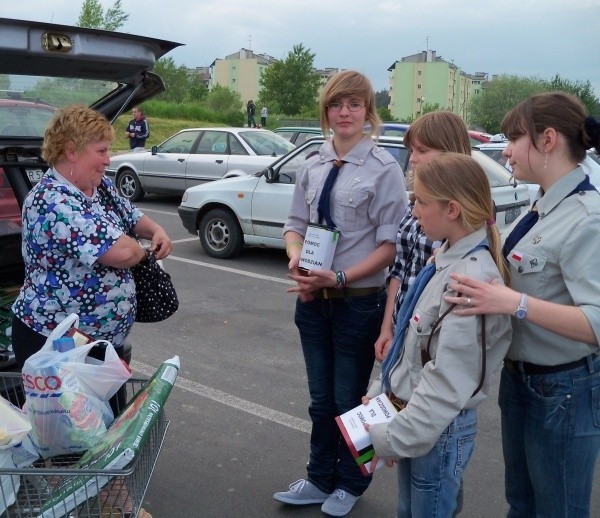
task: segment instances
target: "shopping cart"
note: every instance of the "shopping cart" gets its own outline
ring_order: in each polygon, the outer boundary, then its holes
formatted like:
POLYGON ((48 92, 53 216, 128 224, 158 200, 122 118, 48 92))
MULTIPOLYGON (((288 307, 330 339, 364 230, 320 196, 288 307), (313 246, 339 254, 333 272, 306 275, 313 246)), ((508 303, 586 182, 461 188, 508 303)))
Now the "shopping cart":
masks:
MULTIPOLYGON (((105 518, 137 517, 163 443, 169 423, 162 410, 147 439, 134 459, 125 468, 115 469, 84 469, 71 467, 78 461, 82 454, 57 456, 47 460, 40 459, 31 466, 24 468, 0 468, 0 502, 6 502, 10 495, 16 493, 16 501, 6 509, 0 518, 27 518, 40 516, 42 507, 57 493, 84 476, 87 482, 83 489, 85 501, 72 510, 66 508, 43 515, 52 518, 96 517, 105 518), (14 491, 18 485, 18 491, 14 491)), ((23 404, 23 389, 19 373, 0 373, 0 393, 3 397, 16 404, 23 404)), ((148 380, 136 378, 126 381, 127 402, 146 384, 148 380)))

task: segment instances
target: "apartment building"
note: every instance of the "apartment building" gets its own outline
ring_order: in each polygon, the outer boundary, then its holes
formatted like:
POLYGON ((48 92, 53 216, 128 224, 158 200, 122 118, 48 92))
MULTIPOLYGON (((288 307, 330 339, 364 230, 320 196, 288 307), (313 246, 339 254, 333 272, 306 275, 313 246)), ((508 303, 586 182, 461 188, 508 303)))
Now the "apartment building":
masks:
POLYGON ((453 62, 449 62, 436 55, 436 51, 431 50, 404 57, 397 61, 388 68, 390 84, 390 100, 389 109, 393 116, 400 120, 410 120, 422 115, 425 105, 438 105, 440 109, 447 109, 461 116, 465 122, 469 120, 468 106, 472 96, 480 93, 483 82, 487 80, 487 74, 483 72, 468 74, 462 71, 453 62))
POLYGON ((209 68, 210 74, 209 89, 211 89, 217 84, 226 87, 235 92, 239 92, 244 105, 251 99, 257 101, 260 89, 259 82, 260 78, 265 69, 276 61, 274 57, 263 54, 257 54, 250 50, 242 48, 237 52, 229 55, 222 59, 215 59, 209 68))

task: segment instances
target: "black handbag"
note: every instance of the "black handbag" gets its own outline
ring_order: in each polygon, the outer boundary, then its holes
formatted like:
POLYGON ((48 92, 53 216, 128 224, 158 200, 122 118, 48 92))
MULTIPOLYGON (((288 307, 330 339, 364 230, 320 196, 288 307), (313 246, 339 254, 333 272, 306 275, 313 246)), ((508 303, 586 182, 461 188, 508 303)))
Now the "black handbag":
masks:
POLYGON ((136 287, 137 310, 135 321, 147 323, 163 321, 172 315, 177 311, 179 304, 177 295, 169 274, 161 267, 153 253, 148 251, 146 261, 139 263, 131 268, 136 287))

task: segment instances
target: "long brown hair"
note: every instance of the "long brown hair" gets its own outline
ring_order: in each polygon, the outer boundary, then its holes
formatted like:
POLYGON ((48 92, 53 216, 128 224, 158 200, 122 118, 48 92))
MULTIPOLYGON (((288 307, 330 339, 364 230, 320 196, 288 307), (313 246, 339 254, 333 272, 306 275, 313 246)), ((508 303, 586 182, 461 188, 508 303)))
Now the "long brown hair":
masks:
POLYGON ((500 272, 505 284, 509 285, 510 280, 509 271, 503 255, 500 234, 497 227, 493 222, 493 203, 489 181, 484 171, 475 159, 464 154, 449 152, 438 156, 429 162, 415 166, 415 176, 431 198, 442 203, 454 200, 461 206, 461 222, 464 227, 474 231, 486 226, 490 253, 500 272))

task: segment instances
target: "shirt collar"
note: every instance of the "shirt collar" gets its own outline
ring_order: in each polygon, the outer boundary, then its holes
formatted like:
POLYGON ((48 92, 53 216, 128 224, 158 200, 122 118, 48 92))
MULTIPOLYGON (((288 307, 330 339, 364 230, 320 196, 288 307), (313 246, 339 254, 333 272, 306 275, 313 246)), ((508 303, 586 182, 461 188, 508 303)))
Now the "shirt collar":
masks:
MULTIPOLYGON (((351 150, 343 159, 344 162, 352 163, 356 165, 363 165, 369 153, 374 146, 374 144, 370 136, 364 135, 363 137, 351 150)), ((321 163, 330 162, 339 158, 337 155, 334 148, 332 139, 328 139, 321 147, 319 151, 320 159, 321 163)))
POLYGON ((487 238, 487 232, 485 224, 483 227, 468 235, 462 238, 452 246, 450 247, 447 241, 443 243, 435 257, 436 269, 443 269, 455 262, 465 257, 474 248, 487 238))
POLYGON ((578 186, 585 178, 585 174, 580 165, 573 170, 562 177, 550 187, 547 192, 545 192, 543 196, 537 200, 536 206, 539 213, 540 217, 544 217, 550 212, 578 186))

